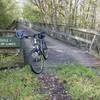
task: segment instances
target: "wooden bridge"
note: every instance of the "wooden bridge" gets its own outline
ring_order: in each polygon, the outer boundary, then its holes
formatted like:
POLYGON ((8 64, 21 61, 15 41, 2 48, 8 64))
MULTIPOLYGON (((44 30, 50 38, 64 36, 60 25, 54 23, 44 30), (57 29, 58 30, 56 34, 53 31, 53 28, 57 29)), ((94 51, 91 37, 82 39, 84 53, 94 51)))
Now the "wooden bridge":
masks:
MULTIPOLYGON (((55 39, 53 40, 49 40, 49 43, 50 41, 52 45, 54 44, 60 46, 58 49, 59 52, 61 49, 62 48, 66 50, 66 53, 71 54, 70 56, 74 55, 73 56, 73 58, 78 60, 79 62, 79 63, 91 66, 98 64, 100 64, 100 60, 94 57, 94 56, 99 55, 96 57, 99 57, 100 51, 100 44, 99 46, 100 41, 98 40, 100 40, 100 36, 99 32, 96 31, 91 29, 85 29, 69 27, 70 26, 65 27, 64 25, 58 25, 55 30, 54 26, 52 24, 38 23, 22 22, 26 26, 30 29, 32 29, 36 31, 45 31, 48 35, 49 36, 55 39), (57 43, 57 42, 55 43, 56 40, 59 40, 64 42, 65 43, 61 45, 58 45, 62 43, 63 42, 57 43), (65 45, 68 48, 64 48, 65 45), (78 59, 76 58, 79 57, 78 59), (63 47, 61 46, 63 45, 63 47), (72 49, 74 50, 71 50, 72 49), (79 60, 80 59, 82 60, 79 60)), ((57 46, 55 46, 55 49, 57 49, 57 46)), ((55 59, 57 59, 56 57, 55 59)))
POLYGON ((30 23, 26 22, 25 24, 25 22, 23 23, 29 27, 32 27, 34 29, 38 31, 38 30, 43 31, 44 31, 49 35, 54 38, 61 40, 65 42, 70 43, 81 48, 82 47, 90 52, 95 51, 96 53, 100 53, 100 44, 98 43, 100 43, 99 39, 100 41, 100 36, 99 32, 96 31, 91 29, 84 29, 80 28, 68 27, 70 26, 65 27, 65 25, 57 25, 57 27, 55 30, 52 24, 38 23, 30 23))
MULTIPOLYGON (((28 34, 37 33, 40 31, 45 31, 47 34, 48 35, 46 39, 49 49, 49 57, 46 63, 48 64, 63 63, 78 63, 83 64, 87 66, 94 66, 100 64, 100 60, 93 56, 92 56, 94 53, 98 55, 100 54, 100 44, 99 46, 100 40, 100 35, 97 31, 86 29, 75 28, 71 27, 67 27, 65 31, 65 25, 58 25, 56 29, 54 29, 53 25, 49 24, 39 23, 21 22, 15 24, 18 24, 16 25, 16 29, 21 30, 25 30, 28 34), (81 49, 78 49, 79 47, 81 49), (91 53, 92 55, 89 54, 91 53), (78 48, 76 48, 77 46, 78 48)), ((11 36, 9 37, 15 36, 16 31, 15 29, 11 30, 13 29, 9 30, 0 30, 0 35, 3 36, 11 36)), ((14 47, 16 48, 0 48, 0 51, 6 52, 5 51, 12 53, 16 52, 17 54, 18 48, 14 47)))

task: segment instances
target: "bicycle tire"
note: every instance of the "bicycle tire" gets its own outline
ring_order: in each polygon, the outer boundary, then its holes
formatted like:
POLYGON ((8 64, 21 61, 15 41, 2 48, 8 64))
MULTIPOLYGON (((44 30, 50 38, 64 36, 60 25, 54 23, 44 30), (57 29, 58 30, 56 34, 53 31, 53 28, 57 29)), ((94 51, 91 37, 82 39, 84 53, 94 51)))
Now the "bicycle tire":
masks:
POLYGON ((40 53, 38 56, 37 55, 38 59, 34 56, 35 50, 32 50, 30 54, 29 60, 29 64, 31 69, 34 73, 39 74, 43 71, 44 65, 44 58, 42 54, 40 53))

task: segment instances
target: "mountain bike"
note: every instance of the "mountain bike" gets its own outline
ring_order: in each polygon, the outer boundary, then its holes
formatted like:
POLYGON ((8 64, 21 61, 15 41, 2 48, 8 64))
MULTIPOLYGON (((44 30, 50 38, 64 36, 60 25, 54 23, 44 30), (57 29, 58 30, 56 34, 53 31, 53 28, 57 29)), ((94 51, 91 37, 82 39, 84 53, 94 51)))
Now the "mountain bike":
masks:
POLYGON ((42 72, 44 67, 44 62, 48 57, 48 49, 45 41, 44 40, 45 36, 43 32, 42 32, 38 34, 35 34, 32 38, 33 42, 32 40, 33 48, 30 53, 29 56, 29 63, 32 70, 34 72, 38 74, 42 72))
MULTIPOLYGON (((23 36, 22 32, 19 36, 17 34, 17 38, 18 37, 22 39, 23 38, 31 38, 32 42, 32 50, 27 54, 24 52, 23 52, 24 56, 27 55, 26 57, 28 58, 28 63, 30 66, 30 67, 34 73, 38 74, 42 72, 44 67, 44 63, 45 61, 48 57, 48 50, 45 40, 44 41, 45 36, 45 32, 40 32, 40 33, 32 35, 32 36, 25 35, 25 33, 23 36)), ((22 50, 24 51, 26 50, 22 50)))

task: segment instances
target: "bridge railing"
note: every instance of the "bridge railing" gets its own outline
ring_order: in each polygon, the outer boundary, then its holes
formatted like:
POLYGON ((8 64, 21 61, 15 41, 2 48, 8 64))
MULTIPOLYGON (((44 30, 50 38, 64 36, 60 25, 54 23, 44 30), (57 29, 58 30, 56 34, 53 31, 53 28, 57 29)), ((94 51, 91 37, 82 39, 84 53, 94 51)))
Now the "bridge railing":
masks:
POLYGON ((86 43, 88 45, 89 45, 88 51, 89 50, 90 52, 93 48, 93 46, 99 47, 97 48, 99 49, 100 48, 98 44, 99 44, 98 38, 99 40, 100 38, 100 34, 96 31, 87 29, 77 28, 70 28, 70 32, 69 37, 73 39, 77 39, 75 40, 86 43))
POLYGON ((40 23, 32 23, 34 27, 34 25, 36 25, 44 29, 44 28, 48 30, 50 30, 62 32, 66 32, 69 28, 69 26, 63 25, 58 25, 57 24, 56 29, 53 24, 40 23))
POLYGON ((32 23, 32 28, 39 31, 39 30, 42 31, 46 31, 48 35, 52 36, 54 38, 61 40, 65 42, 68 42, 72 44, 85 50, 88 50, 89 52, 94 51, 97 53, 100 53, 100 36, 99 32, 95 31, 96 30, 87 29, 77 28, 71 27, 64 25, 57 25, 56 29, 54 26, 55 25, 50 24, 40 23, 32 23))

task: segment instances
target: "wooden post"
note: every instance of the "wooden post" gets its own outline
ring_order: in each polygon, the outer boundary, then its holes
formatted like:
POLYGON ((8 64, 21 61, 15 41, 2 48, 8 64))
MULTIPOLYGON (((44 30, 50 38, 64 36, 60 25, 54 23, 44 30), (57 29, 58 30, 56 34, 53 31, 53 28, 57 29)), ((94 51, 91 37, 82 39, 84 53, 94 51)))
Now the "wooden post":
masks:
POLYGON ((95 34, 92 40, 91 44, 89 48, 89 52, 91 52, 91 50, 96 38, 96 34, 95 34))
POLYGON ((70 35, 73 34, 73 31, 70 27, 69 32, 69 34, 67 38, 68 42, 70 39, 70 35))

